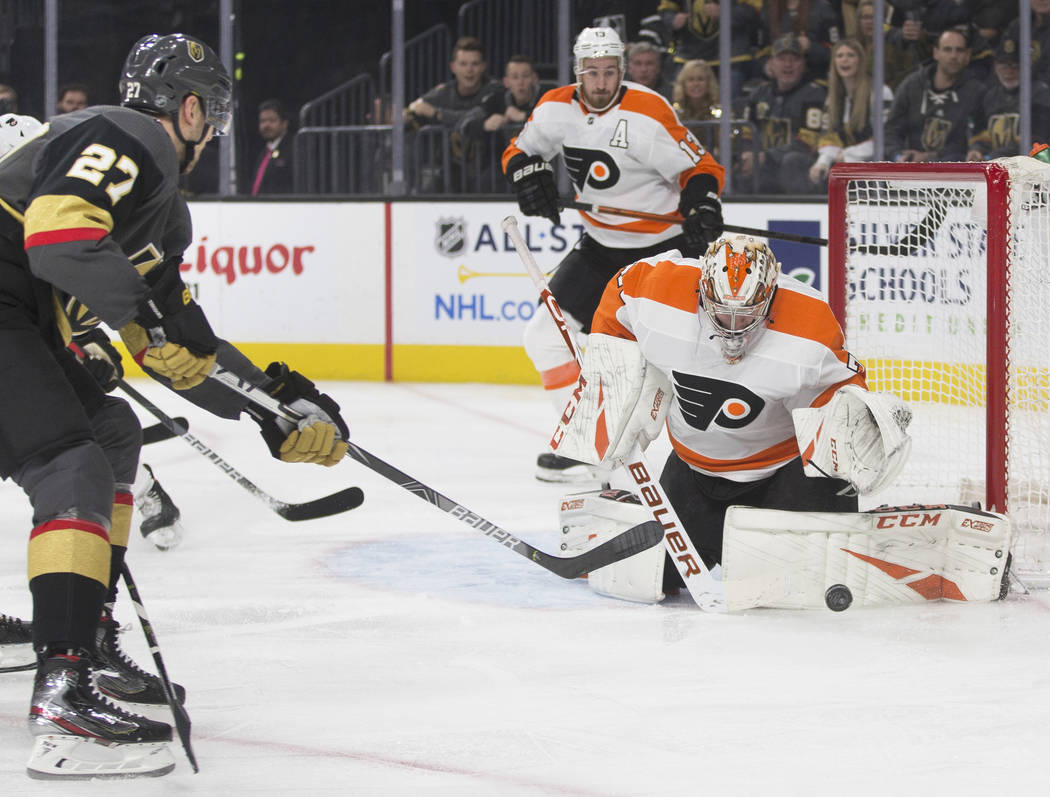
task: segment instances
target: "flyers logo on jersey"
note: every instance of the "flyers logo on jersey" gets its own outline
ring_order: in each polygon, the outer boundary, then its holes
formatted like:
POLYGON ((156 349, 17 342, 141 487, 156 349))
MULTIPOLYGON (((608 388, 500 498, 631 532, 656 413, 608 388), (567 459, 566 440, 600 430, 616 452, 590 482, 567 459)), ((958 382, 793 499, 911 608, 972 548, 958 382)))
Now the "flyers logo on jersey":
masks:
POLYGON ((577 190, 582 190, 587 187, 597 189, 611 188, 619 182, 621 172, 611 155, 604 151, 565 146, 563 152, 566 166, 572 181, 577 190))
POLYGON ((672 371, 674 388, 684 420, 691 426, 702 431, 707 430, 712 423, 720 427, 730 429, 742 428, 755 420, 765 406, 765 400, 742 385, 703 376, 672 371))

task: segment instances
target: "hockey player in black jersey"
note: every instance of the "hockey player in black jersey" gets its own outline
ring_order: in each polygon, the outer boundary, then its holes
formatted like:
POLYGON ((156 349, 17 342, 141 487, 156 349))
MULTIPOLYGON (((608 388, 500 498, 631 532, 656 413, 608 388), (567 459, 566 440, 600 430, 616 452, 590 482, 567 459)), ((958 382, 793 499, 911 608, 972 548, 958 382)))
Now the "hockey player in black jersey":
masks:
POLYGON ((28 721, 36 742, 27 770, 35 777, 158 775, 173 769, 170 726, 124 710, 103 699, 95 687, 96 633, 105 648, 111 625, 99 622, 127 547, 131 510, 130 484, 137 462, 142 430, 126 402, 106 395, 66 347, 71 333, 101 322, 118 331, 135 359, 152 376, 216 415, 234 419, 247 410, 258 424, 271 453, 282 460, 334 465, 346 452, 348 431, 336 403, 300 374, 277 362, 263 372, 215 333, 178 275, 183 251, 192 238, 189 211, 176 186, 180 174, 190 172, 212 135, 224 132, 229 122, 231 79, 213 51, 194 37, 173 34, 143 37, 128 54, 121 80, 122 107, 96 106, 55 118, 45 130, 0 161, 0 365, 5 389, 0 392, 0 476, 14 480, 29 497, 33 512, 27 559, 33 606, 32 633, 39 660, 28 721), (298 426, 246 407, 246 401, 207 376, 217 362, 305 414, 298 426))

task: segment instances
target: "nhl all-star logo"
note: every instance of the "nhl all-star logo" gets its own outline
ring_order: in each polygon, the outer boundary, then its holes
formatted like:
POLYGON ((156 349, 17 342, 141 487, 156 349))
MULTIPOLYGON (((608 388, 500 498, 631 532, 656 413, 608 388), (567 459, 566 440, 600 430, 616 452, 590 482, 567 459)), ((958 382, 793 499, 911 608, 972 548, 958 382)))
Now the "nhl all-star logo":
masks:
POLYGON ((446 257, 453 258, 462 253, 466 247, 466 222, 464 218, 443 218, 438 220, 435 242, 436 249, 446 257))

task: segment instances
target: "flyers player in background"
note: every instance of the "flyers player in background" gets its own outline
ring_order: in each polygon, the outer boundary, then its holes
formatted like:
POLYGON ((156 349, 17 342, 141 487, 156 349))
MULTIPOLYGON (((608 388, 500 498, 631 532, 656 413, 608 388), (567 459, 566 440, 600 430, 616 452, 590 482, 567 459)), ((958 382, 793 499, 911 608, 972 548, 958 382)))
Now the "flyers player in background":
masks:
MULTIPOLYGON (((721 233, 723 221, 720 199, 724 170, 681 123, 665 98, 641 85, 624 81, 624 46, 613 28, 585 28, 576 39, 573 52, 577 83, 553 89, 542 97, 522 130, 506 149, 502 159, 504 174, 514 189, 522 214, 547 218, 554 225, 560 224, 560 207, 550 160, 561 154, 579 201, 662 214, 680 212, 684 219, 682 225, 581 212, 584 234, 559 265, 549 285, 570 326, 578 333, 590 333, 591 318, 609 279, 623 266, 672 248, 697 256, 721 233)), ((580 372, 548 313, 536 312, 525 329, 524 345, 559 416, 580 372)), ((582 463, 546 451, 537 460, 537 479, 561 482, 593 480, 592 470, 582 463)))

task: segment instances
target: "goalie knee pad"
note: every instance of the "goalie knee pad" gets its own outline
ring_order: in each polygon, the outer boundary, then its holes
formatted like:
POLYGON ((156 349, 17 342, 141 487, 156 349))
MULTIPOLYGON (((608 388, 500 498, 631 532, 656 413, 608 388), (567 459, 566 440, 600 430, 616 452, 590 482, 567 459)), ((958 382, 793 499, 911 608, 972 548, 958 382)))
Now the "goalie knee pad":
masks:
MULTIPOLYGON (((582 553, 604 542, 617 534, 653 518, 637 496, 626 490, 609 489, 568 495, 561 500, 560 521, 563 536, 561 549, 571 556, 582 553)), ((655 603, 663 599, 662 585, 665 556, 664 545, 657 545, 635 555, 589 573, 588 583, 595 592, 611 597, 638 602, 655 603)))

